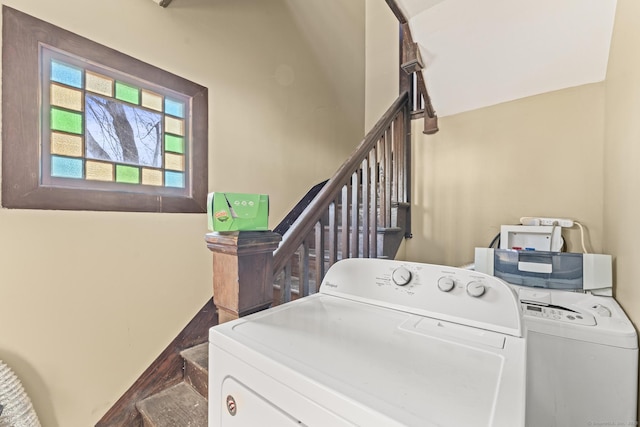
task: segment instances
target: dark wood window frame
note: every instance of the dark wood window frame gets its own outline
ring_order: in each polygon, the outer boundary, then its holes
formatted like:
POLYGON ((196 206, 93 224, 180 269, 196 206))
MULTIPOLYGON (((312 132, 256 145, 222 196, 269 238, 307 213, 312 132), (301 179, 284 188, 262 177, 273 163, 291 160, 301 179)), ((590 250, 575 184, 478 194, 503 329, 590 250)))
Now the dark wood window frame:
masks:
POLYGON ((208 93, 206 88, 136 59, 11 8, 3 5, 2 90, 2 206, 6 208, 116 211, 206 213, 206 203, 208 176, 208 93), (182 94, 190 99, 190 125, 186 195, 160 195, 152 189, 147 193, 129 191, 79 188, 67 188, 43 185, 41 174, 41 148, 42 122, 40 101, 41 96, 40 45, 47 45, 92 62, 144 80, 156 85, 182 94))

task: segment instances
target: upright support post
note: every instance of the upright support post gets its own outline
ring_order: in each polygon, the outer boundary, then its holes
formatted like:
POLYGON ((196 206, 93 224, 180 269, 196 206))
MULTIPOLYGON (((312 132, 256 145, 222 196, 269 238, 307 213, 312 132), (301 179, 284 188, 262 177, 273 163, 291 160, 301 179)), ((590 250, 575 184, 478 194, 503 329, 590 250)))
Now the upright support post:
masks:
POLYGON ((408 24, 404 23, 399 26, 399 65, 399 95, 406 91, 409 95, 410 103, 413 109, 417 108, 413 83, 411 74, 407 72, 402 68, 402 64, 404 63, 406 54, 405 55, 406 50, 410 48, 413 43, 411 39, 410 32, 408 24))
POLYGON ((268 308, 273 302, 273 252, 277 247, 282 238, 279 234, 268 231, 240 231, 228 233, 210 233, 206 235, 207 246, 213 253, 213 285, 214 303, 218 311, 218 319, 221 323, 268 308))

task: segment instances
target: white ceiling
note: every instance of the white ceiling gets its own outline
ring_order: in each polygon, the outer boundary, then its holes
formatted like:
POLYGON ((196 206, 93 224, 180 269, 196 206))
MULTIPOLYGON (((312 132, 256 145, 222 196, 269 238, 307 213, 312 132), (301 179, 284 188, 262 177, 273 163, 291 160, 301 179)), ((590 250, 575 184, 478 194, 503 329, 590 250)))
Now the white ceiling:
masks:
POLYGON ((425 65, 423 72, 436 113, 441 117, 547 92, 600 81, 605 79, 616 4, 616 0, 407 0, 396 0, 408 20, 414 41, 418 42, 425 65))

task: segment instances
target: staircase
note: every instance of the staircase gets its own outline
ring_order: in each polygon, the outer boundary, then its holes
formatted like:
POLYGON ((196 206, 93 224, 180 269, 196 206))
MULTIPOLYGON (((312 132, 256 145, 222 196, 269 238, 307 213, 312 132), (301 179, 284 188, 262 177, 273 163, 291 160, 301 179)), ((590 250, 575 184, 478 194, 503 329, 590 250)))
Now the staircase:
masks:
MULTIPOLYGON (((207 427, 208 405, 207 399, 208 385, 208 344, 205 342, 188 348, 180 352, 183 368, 183 375, 180 381, 161 391, 137 402, 135 406, 140 418, 137 425, 144 427, 207 427)), ((378 227, 375 237, 377 250, 376 256, 384 258, 393 258, 405 236, 409 205, 408 203, 399 203, 391 207, 391 227, 378 227)), ((282 273, 274 285, 274 306, 288 300, 295 300, 305 294, 317 292, 319 284, 310 279, 307 291, 301 285, 304 281, 304 251, 298 250, 292 260, 291 267, 290 288, 287 295, 283 290, 282 273)), ((315 276, 317 263, 315 245, 309 248, 309 274, 315 276)), ((330 249, 325 245, 321 261, 324 271, 330 267, 330 249)), ((362 226, 358 231, 359 239, 358 244, 359 250, 358 255, 363 257, 362 226)), ((330 230, 328 226, 324 226, 325 242, 329 241, 330 230)), ((348 253, 337 251, 336 258, 341 259, 347 257, 348 253)), ((339 241, 344 231, 341 224, 336 232, 339 241)), ((339 214, 342 210, 343 206, 339 203, 336 207, 339 214)))
MULTIPOLYGON (((283 234, 282 241, 272 255, 273 276, 269 276, 273 287, 273 306, 316 293, 327 269, 338 260, 351 257, 371 257, 394 258, 403 239, 410 236, 410 147, 409 143, 410 97, 405 91, 391 106, 360 144, 354 153, 328 181, 313 188, 276 229, 283 234)), ((203 427, 207 426, 208 329, 219 322, 211 300, 165 351, 143 374, 98 423, 95 427, 203 427)))
MULTIPOLYGON (((140 415, 140 427, 207 427, 208 405, 207 397, 208 387, 208 344, 204 342, 179 352, 183 360, 183 377, 181 381, 136 403, 135 407, 140 415)), ((378 227, 375 238, 377 242, 377 256, 383 258, 393 258, 405 236, 409 205, 408 203, 401 203, 391 207, 392 218, 390 227, 378 227)), ((274 286, 274 305, 299 298, 303 295, 317 292, 319 284, 314 280, 309 280, 306 292, 304 286, 304 251, 297 250, 291 262, 290 288, 286 294, 282 281, 284 274, 280 275, 274 286)), ((330 267, 330 249, 325 245, 321 261, 316 260, 315 244, 309 248, 309 275, 316 276, 316 265, 321 262, 325 271, 330 267)), ((329 242, 330 226, 324 226, 325 242, 329 242)), ((336 237, 340 240, 344 232, 340 224, 336 237)), ((348 254, 339 251, 336 255, 337 259, 346 258, 348 254)), ((358 231, 360 249, 362 245, 362 227, 358 231)), ((336 208, 340 213, 343 205, 339 204, 336 208)), ((362 248, 357 254, 363 256, 362 248)))
POLYGON ((184 376, 182 381, 170 387, 139 402, 135 405, 141 416, 143 427, 206 427, 208 410, 207 394, 208 388, 208 343, 203 343, 187 349, 180 353, 184 361, 184 376))
MULTIPOLYGON (((136 403, 135 407, 140 415, 140 426, 145 427, 207 427, 208 405, 207 397, 208 387, 208 346, 206 342, 186 349, 180 352, 183 365, 183 377, 181 381, 136 403)), ((391 207, 391 227, 378 227, 375 237, 377 241, 377 257, 386 258, 393 258, 405 236, 409 205, 408 203, 399 203, 391 207)), ((282 273, 274 285, 274 305, 299 298, 303 295, 317 292, 319 284, 310 279, 307 291, 301 285, 304 281, 304 251, 297 250, 291 262, 290 293, 283 292, 282 273)), ((324 271, 330 267, 331 252, 325 243, 324 250, 316 251, 315 244, 309 247, 309 275, 316 276, 315 266, 320 262, 324 271), (318 261, 316 255, 317 251, 323 253, 322 261, 318 261)), ((359 256, 363 256, 362 227, 358 231, 359 256)), ((330 230, 329 226, 324 226, 325 242, 329 241, 330 230)), ((340 224, 337 231, 337 237, 339 241, 345 232, 340 224)), ((338 251, 336 255, 337 259, 346 258, 349 254, 338 251)), ((336 207, 339 214, 342 210, 343 206, 339 203, 336 207)), ((322 222, 329 222, 327 218, 322 222)))
MULTIPOLYGON (((330 179, 312 188, 274 231, 282 235, 282 240, 275 250, 277 243, 268 249, 267 266, 262 275, 266 281, 263 290, 273 287, 273 300, 270 292, 265 300, 268 305, 277 305, 315 293, 329 267, 340 259, 356 257, 394 258, 403 239, 411 237, 410 188, 411 167, 410 119, 424 117, 424 134, 437 132, 437 118, 433 110, 415 56, 416 49, 405 21, 401 28, 401 52, 400 95, 366 136, 354 152, 330 179)), ((211 299, 186 327, 98 422, 95 427, 206 427, 208 408, 207 396, 208 374, 208 329, 218 323, 218 313, 223 321, 220 303, 211 299)), ((222 282, 221 288, 226 293, 227 283, 234 282, 244 286, 236 274, 225 282, 214 273, 214 289, 218 279, 222 282)), ((223 256, 241 257, 240 250, 227 252, 223 256)), ((214 272, 216 268, 216 251, 207 237, 208 246, 214 253, 214 272)), ((256 264, 244 268, 257 272, 256 264)), ((394 0, 387 0, 393 11, 394 0)))

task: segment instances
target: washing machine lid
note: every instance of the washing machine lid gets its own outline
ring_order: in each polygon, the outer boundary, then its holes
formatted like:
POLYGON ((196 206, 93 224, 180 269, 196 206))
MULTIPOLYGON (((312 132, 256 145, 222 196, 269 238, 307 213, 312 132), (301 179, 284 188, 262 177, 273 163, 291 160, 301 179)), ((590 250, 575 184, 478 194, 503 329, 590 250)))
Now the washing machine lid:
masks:
MULTIPOLYGON (((213 328, 210 332, 210 343, 257 369, 319 405, 356 425, 415 426, 516 427, 524 425, 525 384, 525 346, 523 338, 419 315, 334 295, 318 294, 213 328), (374 424, 368 424, 363 420, 380 420, 374 424)), ((292 414, 305 424, 309 423, 302 414, 292 414)), ((263 396, 276 402, 279 396, 263 396)), ((225 369, 213 363, 212 369, 225 369)))

